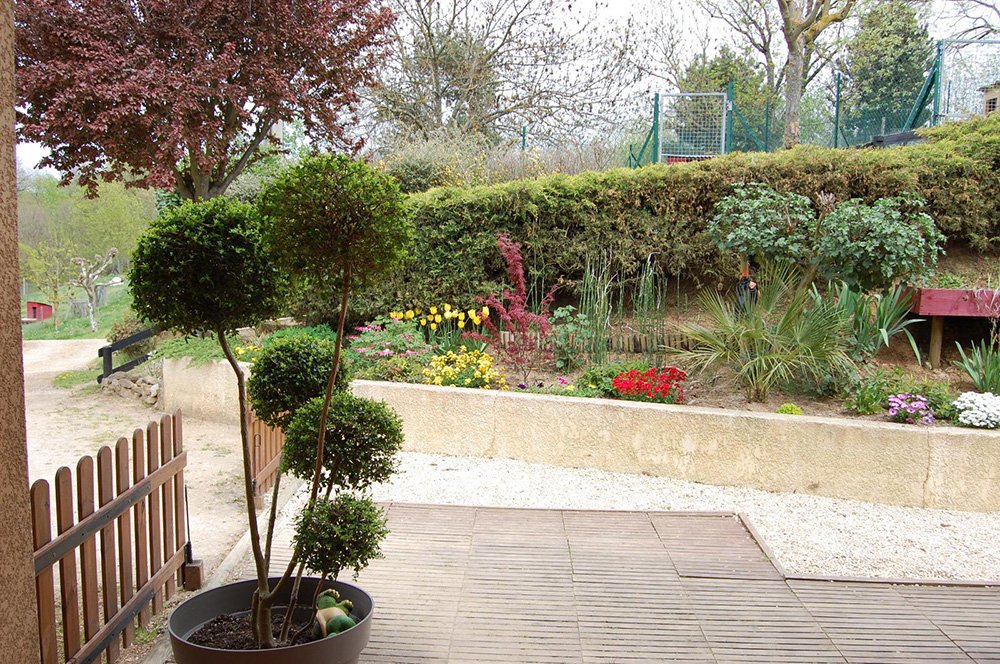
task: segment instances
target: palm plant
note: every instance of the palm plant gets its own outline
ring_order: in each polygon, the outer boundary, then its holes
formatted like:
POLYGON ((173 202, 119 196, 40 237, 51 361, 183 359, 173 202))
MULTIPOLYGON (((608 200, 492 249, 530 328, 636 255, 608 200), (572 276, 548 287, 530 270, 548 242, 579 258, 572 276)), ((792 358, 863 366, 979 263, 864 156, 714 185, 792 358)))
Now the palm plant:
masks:
POLYGON ((734 302, 715 291, 706 291, 701 294, 702 305, 710 320, 707 324, 689 323, 680 325, 677 330, 693 343, 690 349, 674 348, 668 349, 693 371, 703 371, 727 367, 735 374, 749 401, 764 401, 773 387, 804 379, 820 382, 824 377, 846 375, 856 371, 847 347, 847 323, 841 310, 831 303, 812 300, 807 289, 799 288, 800 276, 794 266, 784 265, 766 265, 760 274, 757 300, 750 302, 741 312, 734 302))

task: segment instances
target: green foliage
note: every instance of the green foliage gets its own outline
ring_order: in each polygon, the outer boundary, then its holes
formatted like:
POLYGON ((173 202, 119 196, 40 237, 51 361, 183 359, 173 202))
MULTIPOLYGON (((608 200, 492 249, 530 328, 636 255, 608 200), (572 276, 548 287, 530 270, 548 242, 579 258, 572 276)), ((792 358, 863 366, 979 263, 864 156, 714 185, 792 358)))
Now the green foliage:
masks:
POLYGON ((814 286, 812 292, 813 300, 818 303, 825 301, 842 312, 843 317, 850 322, 851 335, 850 340, 852 358, 858 361, 873 358, 881 348, 889 346, 891 338, 899 334, 905 335, 919 364, 920 356, 915 340, 907 327, 923 319, 909 318, 910 302, 909 292, 901 285, 891 287, 887 292, 867 294, 853 290, 844 282, 838 284, 828 283, 823 294, 814 286))
POLYGON ((264 237, 261 219, 252 207, 220 198, 201 203, 186 203, 167 211, 155 221, 140 239, 134 253, 130 287, 137 315, 163 328, 190 334, 205 330, 228 331, 252 325, 279 313, 285 280, 274 262, 264 237))
POLYGON ((762 272, 759 288, 759 299, 741 312, 732 301, 714 291, 704 291, 701 300, 709 320, 708 324, 690 323, 679 325, 679 331, 695 342, 691 349, 672 349, 695 371, 727 367, 737 378, 749 401, 765 401, 772 387, 803 381, 818 383, 830 377, 849 375, 855 371, 845 340, 847 323, 840 310, 826 302, 814 302, 806 290, 795 286, 799 277, 792 268, 771 266, 762 272))
POLYGON ((799 406, 793 403, 783 403, 774 411, 778 414, 793 415, 803 415, 804 413, 803 409, 799 406))
POLYGON ((1000 347, 994 338, 989 341, 984 340, 977 344, 973 344, 966 350, 960 344, 956 343, 960 358, 954 364, 966 373, 978 391, 1000 394, 1000 347))
POLYGON ((585 357, 583 349, 587 347, 591 329, 587 316, 583 313, 574 314, 575 306, 565 306, 556 309, 553 313, 551 318, 553 329, 552 337, 553 341, 555 366, 561 371, 568 372, 575 370, 584 363, 585 357))
POLYGON ((928 132, 925 143, 891 150, 836 150, 808 146, 767 154, 731 154, 702 162, 551 176, 481 187, 436 189, 408 197, 416 230, 406 261, 356 306, 358 315, 370 319, 405 302, 442 301, 472 301, 476 295, 500 290, 504 266, 493 250, 496 234, 503 231, 522 244, 529 281, 551 284, 563 278, 567 284, 560 292, 567 296, 579 287, 594 247, 606 247, 612 271, 632 279, 651 255, 661 273, 709 283, 731 278, 735 265, 720 253, 707 231, 707 222, 717 201, 732 193, 734 184, 762 181, 778 191, 792 191, 813 198, 826 191, 842 201, 858 198, 868 203, 909 190, 928 202, 924 210, 951 240, 983 248, 1000 234, 1000 130, 1000 114, 964 123, 952 123, 928 132))
POLYGON ((349 274, 349 287, 358 288, 371 283, 393 268, 400 260, 411 233, 404 199, 395 181, 387 175, 361 162, 337 155, 327 154, 307 157, 278 174, 261 194, 261 209, 271 218, 270 235, 277 254, 294 275, 311 288, 328 287, 338 291, 349 274))
POLYGON ((348 349, 351 365, 357 373, 357 378, 403 382, 423 382, 423 371, 433 355, 435 347, 425 341, 423 335, 416 330, 412 320, 406 321, 378 319, 370 324, 356 328, 357 334, 351 341, 351 345, 348 349))
MULTIPOLYGON (((395 456, 402 446, 403 439, 401 418, 384 403, 353 396, 345 391, 332 396, 327 423, 321 484, 324 488, 333 485, 346 489, 366 489, 374 483, 386 481, 395 470, 395 456)), ((281 463, 282 470, 302 479, 312 479, 315 466, 323 398, 319 397, 308 402, 298 409, 288 425, 281 463)))
POLYGON ((312 326, 281 328, 268 335, 262 340, 261 345, 265 347, 281 340, 299 337, 307 337, 315 339, 322 339, 332 343, 336 341, 336 331, 329 326, 321 324, 312 326))
POLYGON ((296 520, 293 546, 302 553, 300 560, 307 569, 323 577, 337 578, 342 570, 353 569, 355 575, 368 566, 371 560, 381 557, 380 543, 388 533, 387 523, 381 508, 368 498, 358 498, 346 493, 336 495, 333 500, 319 500, 305 507, 296 520))
MULTIPOLYGON (((259 418, 271 426, 286 428, 297 410, 312 399, 323 395, 327 386, 336 348, 335 342, 325 338, 300 334, 283 336, 264 344, 255 361, 247 385, 251 407, 259 418)), ((340 368, 337 373, 335 390, 343 391, 348 388, 350 376, 342 357, 340 368)))
POLYGON ((583 391, 593 391, 598 396, 615 399, 618 395, 611 382, 621 373, 635 370, 644 371, 650 368, 647 363, 640 361, 632 361, 630 362, 615 363, 602 366, 593 366, 584 371, 575 382, 576 386, 583 391))
MULTIPOLYGON (((109 343, 121 341, 148 328, 147 324, 140 321, 130 309, 117 322, 113 324, 106 338, 109 343)), ((121 349, 121 353, 129 360, 145 356, 153 350, 154 344, 154 339, 150 338, 137 344, 121 349)))
MULTIPOLYGON (((917 7, 900 0, 873 3, 861 14, 859 29, 846 43, 843 71, 844 75, 842 122, 847 132, 865 140, 872 135, 890 133, 901 128, 916 100, 933 57, 933 43, 925 26, 921 25, 917 7)), ((851 136, 848 140, 852 144, 857 143, 851 136)), ((918 124, 925 118, 919 117, 918 124)))
POLYGON ((863 415, 872 415, 885 411, 887 407, 887 400, 890 395, 899 392, 898 387, 902 380, 902 373, 898 368, 892 371, 880 366, 874 369, 862 372, 855 383, 850 389, 844 404, 845 408, 855 413, 863 415))
MULTIPOLYGON (((163 340, 157 343, 154 353, 155 357, 163 359, 171 359, 190 358, 192 366, 202 365, 212 361, 221 361, 225 360, 224 354, 215 336, 203 336, 193 335, 163 340)), ((237 335, 226 335, 230 346, 234 348, 242 342, 237 335)))
POLYGON ((734 193, 721 199, 715 207, 715 214, 707 229, 722 251, 735 251, 738 255, 755 257, 759 261, 798 263, 808 266, 807 281, 816 272, 864 289, 888 287, 896 280, 918 278, 932 273, 944 238, 928 215, 922 211, 925 202, 913 196, 882 197, 869 206, 860 199, 851 199, 834 208, 829 196, 821 193, 822 208, 817 217, 808 198, 795 193, 779 193, 767 185, 754 183, 734 186, 734 193))
POLYGON ((889 288, 896 280, 913 281, 932 275, 945 238, 938 230, 930 216, 923 211, 925 204, 923 200, 909 195, 881 198, 869 206, 859 199, 852 199, 840 205, 823 220, 823 231, 816 252, 825 267, 820 271, 828 277, 840 279, 864 289, 889 288))

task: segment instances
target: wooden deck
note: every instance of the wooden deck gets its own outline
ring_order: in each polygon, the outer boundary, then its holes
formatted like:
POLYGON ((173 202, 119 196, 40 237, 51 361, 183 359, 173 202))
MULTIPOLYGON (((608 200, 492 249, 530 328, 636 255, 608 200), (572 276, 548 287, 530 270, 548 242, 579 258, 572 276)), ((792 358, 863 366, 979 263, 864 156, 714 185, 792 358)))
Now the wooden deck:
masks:
MULTIPOLYGON (((787 578, 739 517, 731 514, 530 510, 394 504, 387 509, 392 533, 383 546, 384 555, 358 578, 378 603, 371 642, 360 661, 369 664, 516 662, 521 663, 760 662, 872 662, 1000 662, 1000 588, 968 585, 938 586, 787 578)), ((271 563, 274 571, 285 567, 288 554, 286 543, 271 563)))

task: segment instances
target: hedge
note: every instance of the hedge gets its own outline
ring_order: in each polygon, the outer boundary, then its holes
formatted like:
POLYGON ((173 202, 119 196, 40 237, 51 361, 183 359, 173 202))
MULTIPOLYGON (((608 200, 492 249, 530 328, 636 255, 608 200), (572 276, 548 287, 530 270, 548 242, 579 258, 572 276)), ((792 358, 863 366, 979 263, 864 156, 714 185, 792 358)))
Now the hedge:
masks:
POLYGON ((735 182, 765 182, 780 190, 795 191, 814 199, 821 192, 834 193, 839 201, 858 197, 868 201, 910 190, 928 200, 927 210, 950 241, 982 249, 994 241, 1000 232, 1000 115, 927 130, 923 143, 891 149, 829 149, 806 145, 778 153, 736 153, 701 162, 546 177, 481 187, 435 189, 409 196, 416 233, 403 267, 359 299, 357 315, 366 316, 444 301, 464 305, 499 287, 504 272, 495 237, 502 230, 524 245, 525 263, 534 279, 544 284, 565 283, 564 294, 571 294, 582 277, 588 257, 605 253, 618 273, 633 276, 650 255, 664 273, 706 284, 721 283, 732 275, 734 257, 722 255, 707 237, 706 224, 717 200, 730 193, 735 182))

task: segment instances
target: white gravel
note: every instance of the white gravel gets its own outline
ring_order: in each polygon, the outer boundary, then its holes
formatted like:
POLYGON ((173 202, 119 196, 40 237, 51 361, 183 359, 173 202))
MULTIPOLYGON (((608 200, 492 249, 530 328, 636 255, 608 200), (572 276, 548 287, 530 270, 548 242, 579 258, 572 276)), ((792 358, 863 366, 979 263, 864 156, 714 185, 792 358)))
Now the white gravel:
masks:
POLYGON ((725 511, 745 513, 789 574, 922 579, 1000 580, 1000 514, 897 507, 797 494, 782 494, 737 487, 722 487, 656 477, 524 463, 520 461, 401 453, 400 470, 391 483, 374 488, 376 500, 434 504, 573 509, 725 511))

